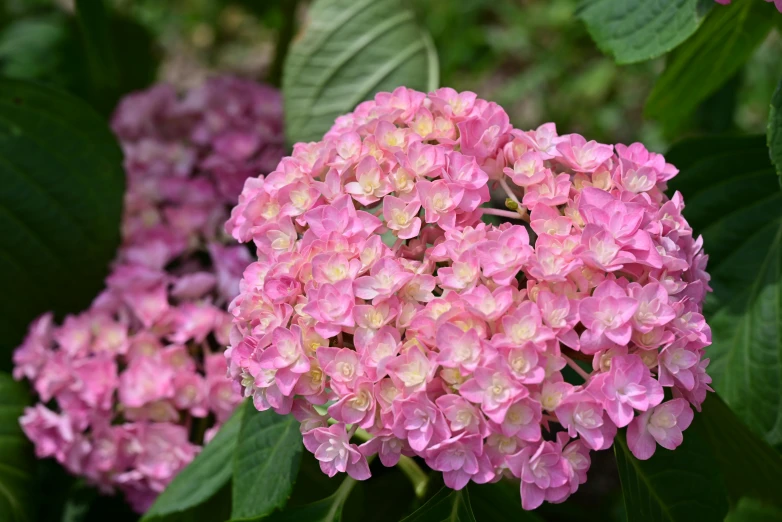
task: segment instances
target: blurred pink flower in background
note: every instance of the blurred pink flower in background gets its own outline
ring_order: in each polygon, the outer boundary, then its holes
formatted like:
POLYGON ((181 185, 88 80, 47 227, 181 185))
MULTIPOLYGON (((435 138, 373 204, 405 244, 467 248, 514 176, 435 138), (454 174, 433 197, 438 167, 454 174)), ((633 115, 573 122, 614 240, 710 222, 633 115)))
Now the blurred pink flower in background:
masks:
POLYGON ((111 124, 125 153, 127 188, 122 226, 122 243, 104 290, 87 311, 67 317, 59 327, 47 313, 31 325, 27 338, 14 354, 16 379, 29 379, 42 402, 26 410, 20 422, 40 457, 55 457, 67 470, 108 493, 121 490, 135 509, 143 513, 178 472, 186 466, 233 412, 241 397, 233 391, 222 350, 228 343, 232 317, 223 308, 239 291, 239 278, 252 257, 245 246, 236 246, 222 231, 228 204, 237 198, 245 179, 272 170, 283 154, 281 99, 275 89, 232 77, 218 77, 179 98, 172 87, 161 85, 127 96, 118 106, 111 124))

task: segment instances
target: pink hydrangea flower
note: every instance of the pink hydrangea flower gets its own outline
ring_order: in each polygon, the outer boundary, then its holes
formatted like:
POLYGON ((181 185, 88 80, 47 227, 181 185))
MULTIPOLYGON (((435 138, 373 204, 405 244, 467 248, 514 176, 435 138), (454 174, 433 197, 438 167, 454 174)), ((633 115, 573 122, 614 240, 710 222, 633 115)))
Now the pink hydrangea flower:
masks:
POLYGON ((303 439, 305 447, 319 460, 322 471, 332 478, 338 472, 346 472, 352 477, 358 480, 364 480, 370 477, 370 473, 366 457, 361 453, 356 445, 350 443, 344 424, 339 423, 327 428, 323 427, 314 429, 305 433, 303 439))
POLYGON ((524 509, 531 510, 540 506, 546 500, 557 502, 568 496, 570 487, 569 481, 570 469, 567 461, 563 458, 561 448, 554 443, 542 441, 537 445, 530 445, 506 459, 513 474, 521 478, 521 502, 524 509))
POLYGON ((689 405, 685 399, 680 398, 671 400, 656 407, 648 410, 635 417, 628 427, 627 434, 628 446, 635 457, 641 460, 646 460, 652 457, 658 444, 666 449, 673 450, 681 444, 683 440, 682 431, 689 427, 694 415, 689 405))
POLYGON ((608 415, 617 427, 627 426, 634 417, 634 410, 645 411, 659 404, 663 398, 663 392, 661 384, 652 377, 649 370, 638 355, 626 355, 612 358, 610 370, 597 376, 590 381, 589 388, 597 400, 601 401, 608 415))
MULTIPOLYGON (((684 416, 672 424, 668 404, 699 408, 710 388, 705 356, 711 333, 700 312, 709 282, 702 245, 682 216, 682 195, 665 196, 666 182, 679 171, 640 144, 611 146, 574 135, 559 136, 552 122, 530 132, 513 129, 505 112, 495 104, 445 87, 427 95, 402 87, 360 104, 353 112, 339 117, 321 141, 297 145, 270 175, 248 179, 225 229, 238 241, 255 243, 259 262, 249 263, 230 309, 234 319, 226 355, 232 379, 259 408, 297 415, 306 441, 328 474, 345 471, 362 479, 369 475, 348 468, 356 457, 350 441, 359 427, 367 440, 358 450, 363 457, 378 454, 383 465, 395 465, 403 455, 420 457, 453 488, 496 480, 509 473, 520 479, 523 508, 564 500, 586 480, 591 452, 610 448, 619 427, 643 428, 645 449, 650 438, 670 444, 687 423, 684 416), (273 336, 302 337, 302 342, 281 361, 273 336), (303 369, 293 390, 273 374, 296 364, 303 369), (663 387, 670 388, 675 400, 662 405, 663 387), (264 370, 257 361, 280 361, 264 370), (289 209, 295 184, 295 212, 289 209), (327 403, 325 416, 313 410, 327 403)), ((32 349, 23 371, 35 371, 39 364, 32 349)), ((78 350, 80 328, 74 324, 73 347, 78 350)))
MULTIPOLYGON (((53 457, 68 470, 106 493, 121 491, 136 511, 143 513, 178 472, 189 463, 237 406, 242 396, 227 375, 228 366, 221 350, 229 341, 232 316, 223 309, 239 294, 241 275, 253 260, 246 246, 226 244, 220 228, 228 216, 227 202, 236 200, 246 177, 271 170, 282 157, 281 102, 276 90, 234 77, 214 78, 179 99, 172 87, 160 85, 124 98, 111 121, 124 152, 128 185, 122 222, 122 244, 104 290, 89 309, 55 326, 50 313, 33 322, 25 342, 14 352, 14 377, 29 379, 42 402, 26 410, 19 423, 41 457, 53 457)), ((259 363, 273 370, 282 391, 290 394, 299 376, 310 370, 299 330, 280 329, 269 334, 274 345, 259 363)), ((261 287, 275 302, 284 304, 298 289, 296 280, 270 277, 270 283, 261 287)), ((266 233, 269 244, 281 249, 290 226, 266 233)), ((307 195, 288 194, 290 208, 307 195)))

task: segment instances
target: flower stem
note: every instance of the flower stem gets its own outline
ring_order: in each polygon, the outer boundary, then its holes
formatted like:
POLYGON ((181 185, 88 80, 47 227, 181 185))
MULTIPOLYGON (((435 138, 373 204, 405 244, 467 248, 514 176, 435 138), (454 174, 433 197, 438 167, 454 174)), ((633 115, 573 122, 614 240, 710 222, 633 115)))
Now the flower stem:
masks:
POLYGON ((586 381, 588 381, 591 375, 585 371, 572 359, 566 355, 562 354, 562 356, 565 360, 568 366, 569 366, 580 376, 586 381))
POLYGON ((404 455, 401 456, 397 466, 408 478, 410 480, 417 498, 421 500, 425 498, 429 480, 429 477, 413 459, 404 455))
POLYGON ((519 218, 527 222, 531 221, 530 220, 525 207, 523 207, 517 196, 509 186, 504 178, 500 178, 499 183, 508 197, 516 204, 518 209, 517 211, 519 218))
POLYGON ((480 208, 481 212, 484 214, 506 217, 510 219, 521 219, 521 215, 517 212, 506 210, 491 208, 480 208))
POLYGON ((357 481, 348 475, 342 482, 335 493, 335 500, 332 504, 328 514, 323 520, 337 520, 337 513, 341 510, 343 505, 351 492, 357 481))

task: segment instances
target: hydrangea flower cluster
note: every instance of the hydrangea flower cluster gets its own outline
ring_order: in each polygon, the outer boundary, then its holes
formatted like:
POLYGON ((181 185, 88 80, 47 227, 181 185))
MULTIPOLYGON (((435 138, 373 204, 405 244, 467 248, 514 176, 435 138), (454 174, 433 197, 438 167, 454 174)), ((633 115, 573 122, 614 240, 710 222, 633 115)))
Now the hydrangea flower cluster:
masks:
POLYGON ((360 480, 370 476, 366 457, 377 453, 383 465, 394 466, 402 455, 420 457, 454 489, 511 475, 519 479, 523 508, 564 500, 586 480, 591 451, 610 448, 618 428, 628 427, 628 444, 638 458, 650 458, 657 444, 673 450, 710 389, 703 349, 710 344, 710 331, 700 311, 708 286, 702 243, 682 217, 683 199, 678 193, 669 199, 662 191, 678 170, 641 144, 607 146, 574 134, 560 136, 551 122, 529 132, 513 129, 502 107, 446 87, 428 94, 401 88, 381 94, 339 119, 321 142, 299 143, 269 176, 248 179, 226 228, 237 240, 256 244, 258 260, 245 269, 238 295, 228 308, 235 318, 226 355, 231 377, 258 409, 294 414, 300 421, 305 444, 329 476, 343 471, 360 480), (361 428, 371 439, 357 447, 350 439, 361 428))
MULTIPOLYGON (((771 3, 773 2, 775 6, 780 13, 782 13, 782 0, 765 0, 766 2, 771 3)), ((728 5, 730 4, 732 0, 714 0, 718 3, 724 5, 728 5)))
POLYGON ((202 445, 231 414, 241 397, 233 392, 222 350, 227 343, 232 317, 223 309, 237 293, 242 270, 252 259, 245 245, 230 245, 221 227, 228 215, 228 202, 237 197, 244 179, 262 168, 272 168, 283 155, 281 102, 276 90, 233 77, 214 78, 179 100, 173 88, 162 85, 128 96, 119 104, 112 126, 124 150, 128 186, 122 225, 123 242, 103 291, 86 312, 68 317, 57 327, 49 313, 32 323, 27 338, 14 354, 14 377, 30 379, 41 402, 25 411, 20 423, 41 457, 54 457, 70 471, 107 492, 121 490, 135 509, 143 513, 174 476, 195 457, 202 445))

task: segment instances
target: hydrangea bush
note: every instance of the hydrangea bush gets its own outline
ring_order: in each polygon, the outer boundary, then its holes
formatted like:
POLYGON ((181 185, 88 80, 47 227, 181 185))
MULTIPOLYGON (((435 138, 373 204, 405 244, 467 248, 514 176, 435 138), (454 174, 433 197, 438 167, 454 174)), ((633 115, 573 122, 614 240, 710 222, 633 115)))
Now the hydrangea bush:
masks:
POLYGON ((710 388, 704 351, 712 337, 701 311, 709 280, 702 245, 680 213, 685 203, 677 192, 669 199, 663 191, 678 169, 640 144, 611 146, 573 134, 560 136, 551 122, 531 131, 514 130, 501 106, 446 88, 426 94, 400 87, 392 93, 381 93, 340 118, 320 142, 298 143, 268 176, 248 179, 226 228, 239 242, 254 242, 259 260, 248 265, 229 309, 234 318, 227 355, 231 377, 258 409, 294 414, 300 421, 305 444, 329 476, 342 471, 359 480, 370 476, 366 457, 377 454, 384 465, 393 467, 402 455, 419 456, 454 489, 511 475, 521 480, 521 501, 525 510, 566 499, 586 478, 591 452, 611 447, 618 428, 627 427, 628 445, 636 457, 647 460, 659 445, 674 450, 710 388), (350 441, 359 428, 370 439, 359 447, 350 441))
POLYGON ((112 126, 124 150, 127 185, 122 231, 123 242, 106 283, 107 288, 84 313, 66 317, 62 325, 56 325, 50 313, 33 322, 23 345, 14 353, 16 379, 29 378, 41 402, 26 410, 21 422, 24 432, 33 441, 38 457, 55 457, 70 472, 109 493, 119 488, 136 510, 143 513, 176 474, 189 463, 231 413, 241 398, 232 391, 222 350, 227 343, 232 318, 223 309, 238 292, 239 277, 251 258, 245 246, 230 244, 222 229, 228 210, 227 204, 237 197, 245 177, 272 168, 283 155, 281 101, 276 90, 234 77, 213 78, 179 100, 173 87, 162 85, 124 98, 114 115, 112 126))

